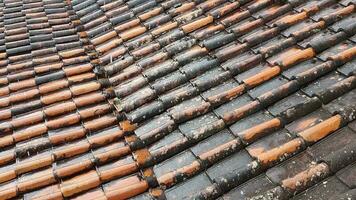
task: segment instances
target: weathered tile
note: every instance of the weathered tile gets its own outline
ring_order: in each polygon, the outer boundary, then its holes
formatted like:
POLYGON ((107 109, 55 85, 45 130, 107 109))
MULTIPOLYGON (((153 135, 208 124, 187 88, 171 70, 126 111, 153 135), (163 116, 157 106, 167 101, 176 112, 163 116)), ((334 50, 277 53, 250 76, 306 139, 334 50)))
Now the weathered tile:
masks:
POLYGON ((154 166, 153 170, 154 170, 156 176, 159 177, 169 172, 171 172, 175 170, 191 163, 195 160, 195 156, 188 150, 189 151, 185 151, 171 158, 170 158, 163 162, 159 164, 154 166))
POLYGON ((263 192, 273 188, 274 184, 270 181, 267 176, 263 174, 259 176, 250 180, 242 185, 235 188, 229 192, 225 194, 221 197, 225 200, 236 199, 244 199, 259 195, 263 192))
POLYGON ((224 91, 237 87, 239 84, 233 79, 231 79, 221 84, 206 91, 201 94, 205 100, 209 98, 210 97, 217 95, 224 92, 224 91))
POLYGON ((186 136, 189 137, 194 137, 194 132, 204 127, 208 124, 218 121, 218 117, 213 113, 211 113, 211 112, 193 119, 184 123, 179 126, 180 131, 186 136))
POLYGON ((335 55, 343 51, 352 47, 353 45, 353 43, 346 40, 324 51, 320 54, 317 57, 324 61, 326 61, 328 57, 335 55))
POLYGON ((320 200, 328 198, 331 196, 335 195, 340 194, 348 190, 347 186, 346 186, 339 181, 336 177, 333 177, 326 179, 321 182, 315 186, 310 188, 306 191, 300 194, 293 198, 291 199, 296 200, 300 200, 313 199, 320 200))
POLYGON ((194 156, 198 156, 217 147, 234 139, 235 137, 226 129, 225 129, 221 131, 200 142, 191 148, 191 151, 196 155, 194 156))
POLYGON ((281 130, 280 130, 264 137, 260 139, 254 143, 246 147, 246 149, 249 153, 251 156, 256 157, 272 149, 277 148, 290 141, 292 138, 287 131, 288 130, 283 129, 281 130))
POLYGON ((350 188, 354 188, 356 187, 356 183, 355 181, 356 179, 355 174, 356 168, 356 164, 354 163, 348 166, 336 173, 336 176, 345 184, 350 188))
POLYGON ((301 90, 306 93, 310 97, 315 95, 323 91, 327 88, 336 83, 344 79, 345 78, 344 76, 334 72, 332 72, 332 73, 322 77, 310 84, 306 87, 301 90))
POLYGON ((245 150, 241 150, 241 151, 236 153, 231 156, 224 159, 218 163, 207 169, 207 173, 210 178, 213 179, 219 178, 226 173, 232 172, 235 170, 247 165, 252 162, 252 159, 249 154, 245 150))
POLYGON ((221 117, 226 113, 233 110, 241 107, 251 102, 252 101, 250 97, 248 95, 244 95, 239 97, 238 97, 227 103, 221 106, 214 110, 214 111, 217 115, 221 117))
POLYGON ((150 146, 148 150, 153 153, 154 152, 157 150, 160 150, 158 149, 163 148, 168 145, 176 141, 180 140, 184 138, 184 135, 178 130, 176 130, 170 133, 166 136, 160 140, 155 143, 154 143, 150 146))
POLYGON ((308 115, 301 117, 303 118, 298 119, 287 125, 286 126, 285 128, 292 134, 296 134, 309 128, 321 122, 326 119, 327 119, 332 116, 328 113, 328 112, 321 108, 313 112, 308 115))
POLYGON ((309 98, 304 95, 299 93, 295 93, 279 101, 273 105, 268 108, 268 110, 271 114, 275 116, 279 114, 287 109, 292 107, 296 105, 304 102, 308 100, 308 99, 309 98))
POLYGON ((314 145, 308 150, 314 158, 318 161, 322 160, 328 163, 329 167, 331 171, 337 171, 342 168, 346 166, 355 160, 355 156, 354 143, 356 138, 354 133, 350 129, 346 127, 339 130, 332 134, 328 137, 318 143, 314 145))
POLYGON ((232 131, 234 135, 240 135, 238 134, 261 123, 269 120, 273 118, 270 114, 264 111, 259 111, 261 112, 258 112, 240 120, 230 126, 230 130, 232 131))
POLYGON ((316 66, 322 63, 317 59, 311 59, 300 63, 296 65, 291 68, 290 68, 286 70, 281 73, 289 79, 293 79, 296 75, 305 71, 306 71, 312 67, 316 66))
POLYGON ((346 109, 344 108, 351 107, 355 108, 355 101, 353 100, 356 94, 356 90, 354 89, 348 93, 340 97, 339 97, 333 101, 327 104, 324 108, 331 113, 334 113, 338 111, 342 111, 346 109))
POLYGON ((276 184, 279 184, 284 180, 290 177, 292 177, 301 172, 305 170, 310 166, 314 164, 315 164, 314 159, 305 151, 301 153, 281 163, 281 164, 271 168, 267 170, 266 174, 270 180, 276 184))
POLYGON ((200 190, 210 185, 211 185, 211 183, 208 177, 205 173, 201 173, 201 174, 190 179, 180 184, 165 191, 165 195, 167 199, 178 199, 176 198, 183 199, 188 199, 190 198, 200 190))
POLYGON ((352 74, 355 74, 356 72, 356 61, 354 60, 352 61, 351 61, 347 63, 346 63, 342 66, 338 68, 338 71, 343 74, 343 75, 348 76, 352 74))
POLYGON ((270 80, 263 84, 252 89, 248 91, 248 93, 251 97, 255 99, 257 97, 263 94, 267 91, 270 91, 288 82, 287 81, 287 80, 280 76, 279 76, 275 78, 270 80))
POLYGON ((264 63, 262 64, 260 64, 251 68, 252 69, 248 69, 248 70, 238 74, 238 75, 235 76, 235 79, 240 82, 244 81, 243 80, 248 78, 251 77, 259 72, 264 70, 268 68, 268 65, 264 63))

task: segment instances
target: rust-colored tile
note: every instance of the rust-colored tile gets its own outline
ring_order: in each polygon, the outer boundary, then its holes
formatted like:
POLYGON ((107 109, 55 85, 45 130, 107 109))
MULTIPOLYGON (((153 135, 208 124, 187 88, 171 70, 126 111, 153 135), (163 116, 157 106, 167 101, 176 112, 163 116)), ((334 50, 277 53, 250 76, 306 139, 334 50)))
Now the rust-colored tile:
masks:
POLYGON ((80 48, 78 49, 74 49, 65 51, 59 52, 59 55, 63 58, 69 58, 74 57, 81 54, 85 53, 84 50, 85 49, 80 48))
POLYGON ((81 119, 84 119, 92 117, 99 115, 103 115, 111 111, 112 108, 111 105, 107 104, 101 104, 103 105, 98 105, 94 107, 87 108, 82 110, 79 110, 79 114, 81 117, 81 119))
POLYGON ((340 115, 336 115, 332 117, 327 119, 324 121, 318 124, 299 133, 297 134, 299 135, 305 140, 308 142, 316 142, 325 137, 336 130, 340 128, 342 118, 340 115))
POLYGON ((276 66, 269 68, 264 70, 257 74, 242 81, 247 85, 250 88, 254 87, 272 78, 278 75, 281 71, 280 67, 276 66))
POLYGON ((61 131, 60 130, 59 134, 54 135, 50 135, 49 138, 50 142, 54 145, 55 145, 68 142, 73 141, 76 139, 78 139, 84 137, 86 134, 86 130, 83 128, 79 128, 77 129, 73 129, 61 131))
POLYGON ((91 40, 91 43, 94 45, 98 45, 103 43, 115 37, 116 35, 117 37, 117 35, 116 31, 111 31, 107 33, 91 40))
POLYGON ((44 186, 46 186, 56 182, 56 180, 53 173, 53 169, 51 168, 37 172, 34 173, 30 175, 25 175, 27 176, 21 179, 20 180, 18 184, 18 188, 20 192, 25 192, 43 187, 44 186))
POLYGON ((113 200, 119 198, 125 199, 136 196, 137 195, 145 191, 149 188, 148 183, 145 181, 141 181, 140 183, 134 184, 127 187, 109 192, 105 193, 108 199, 109 200, 113 200))
POLYGON ((96 171, 93 170, 88 172, 74 177, 61 183, 60 186, 61 191, 64 197, 69 197, 82 192, 96 187, 100 184, 100 180, 98 175, 96 171))
POLYGON ((186 33, 189 33, 194 31, 208 24, 213 22, 213 20, 214 20, 212 16, 207 16, 207 17, 200 19, 197 20, 186 25, 182 26, 182 30, 186 33))
POLYGON ((61 63, 57 63, 42 65, 34 67, 34 71, 37 73, 43 73, 53 70, 61 69, 63 67, 63 63, 59 62, 61 63))
POLYGON ((52 105, 44 109, 44 112, 47 117, 51 117, 58 116, 63 114, 68 113, 75 110, 76 108, 76 106, 74 102, 73 101, 70 101, 61 103, 53 105, 52 105))
POLYGON ((48 186, 42 189, 34 191, 34 192, 24 194, 24 199, 41 200, 46 200, 50 199, 55 200, 63 200, 63 197, 58 184, 54 185, 48 186))
POLYGON ((167 22, 167 23, 157 28, 152 31, 151 32, 152 35, 155 36, 159 35, 175 28, 179 25, 178 24, 177 22, 167 22))
POLYGON ((132 28, 138 26, 140 24, 140 20, 138 19, 133 19, 125 23, 119 25, 114 28, 116 32, 118 32, 119 33, 132 28))
POLYGON ((90 71, 94 68, 93 67, 90 63, 86 63, 86 64, 77 65, 73 67, 68 67, 63 69, 63 70, 67 76, 71 76, 79 74, 90 71))
POLYGON ((65 117, 63 116, 56 119, 50 120, 46 122, 46 126, 50 129, 55 129, 64 127, 72 125, 78 123, 80 120, 80 115, 76 114, 72 114, 72 115, 65 116, 65 117))
POLYGON ((104 193, 102 189, 98 188, 98 189, 91 190, 75 197, 71 199, 76 200, 80 200, 85 199, 92 200, 96 199, 97 200, 106 200, 107 198, 104 193))
POLYGON ((62 167, 58 167, 55 171, 55 173, 58 177, 63 178, 71 176, 86 170, 92 168, 93 164, 94 164, 91 159, 87 159, 85 160, 81 160, 79 163, 71 164, 67 166, 62 167))
MULTIPOLYGON (((26 88, 32 87, 36 85, 35 80, 36 79, 30 78, 32 79, 27 79, 22 81, 16 82, 18 83, 12 83, 8 85, 10 86, 8 86, 11 91, 16 91, 26 88)), ((0 91, 0 96, 2 96, 1 93, 0 91)))
POLYGON ((44 124, 38 124, 40 125, 31 126, 23 130, 14 132, 13 136, 15 141, 17 142, 26 140, 43 134, 47 132, 48 129, 46 125, 44 124))
POLYGON ((77 107, 81 107, 92 104, 98 103, 104 101, 106 99, 105 95, 97 91, 95 92, 90 93, 74 98, 73 102, 74 101, 77 107))
POLYGON ((188 3, 184 3, 178 7, 173 9, 172 11, 171 9, 169 13, 174 16, 181 14, 194 8, 195 7, 195 3, 193 2, 186 2, 188 3))
POLYGON ((146 33, 146 28, 141 26, 136 26, 138 27, 135 27, 123 32, 120 34, 119 35, 124 41, 128 40, 144 33, 145 31, 146 33))
POLYGON ((131 164, 127 164, 115 167, 114 168, 102 171, 101 170, 100 176, 101 180, 106 181, 112 180, 115 178, 125 176, 137 171, 138 169, 136 163, 129 163, 131 164))
POLYGON ((4 120, 8 119, 12 117, 12 114, 10 109, 4 109, 0 111, 0 120, 4 120))
POLYGON ((21 174, 39 169, 44 167, 49 166, 54 162, 53 158, 51 154, 46 153, 44 154, 40 154, 30 158, 22 161, 17 164, 15 170, 18 175, 21 174))
POLYGON ((114 38, 114 39, 107 42, 103 44, 102 44, 96 48, 96 51, 101 54, 103 54, 116 47, 117 47, 122 44, 123 40, 118 38, 114 38))
POLYGON ((15 182, 16 181, 12 181, 12 182, 7 183, 3 185, 2 186, 0 190, 0 198, 3 199, 9 199, 13 198, 17 196, 17 186, 15 182))
POLYGON ((293 56, 289 56, 285 58, 283 58, 280 64, 281 64, 283 68, 287 68, 293 65, 306 60, 314 57, 315 55, 315 53, 313 49, 312 48, 308 48, 304 50, 300 50, 296 52, 295 53, 293 56))
POLYGON ((329 170, 326 164, 322 163, 315 165, 306 170, 301 172, 293 177, 288 178, 282 181, 282 187, 287 189, 292 192, 296 191, 300 188, 307 188, 307 186, 312 184, 314 181, 321 180, 329 173, 329 170))
POLYGON ((18 128, 20 127, 32 125, 37 123, 43 121, 44 117, 44 115, 42 111, 38 111, 30 114, 28 114, 24 116, 22 116, 11 121, 11 123, 14 128, 18 128))
POLYGON ((77 96, 91 92, 98 90, 101 88, 101 84, 97 82, 90 82, 83 84, 79 85, 75 85, 71 87, 72 94, 76 96, 77 96))
POLYGON ((20 102, 31 99, 37 97, 40 93, 41 92, 37 89, 32 89, 22 92, 17 93, 13 95, 9 95, 11 96, 9 98, 10 102, 15 103, 20 102))
POLYGON ((162 7, 158 7, 158 8, 153 9, 145 13, 138 16, 138 17, 141 21, 145 21, 159 14, 163 11, 163 8, 162 7))
POLYGON ((296 138, 280 146, 260 154, 257 156, 259 161, 264 165, 268 165, 279 160, 281 160, 285 157, 289 157, 289 156, 294 154, 298 152, 298 150, 302 148, 303 142, 304 141, 300 138, 296 138))
POLYGON ((281 127, 281 122, 278 118, 274 118, 274 119, 264 122, 242 132, 238 132, 238 136, 244 141, 248 143, 251 143, 262 137, 266 134, 271 132, 281 127))
POLYGON ((46 105, 53 104, 51 103, 59 102, 61 101, 70 99, 72 97, 72 93, 68 90, 64 90, 57 92, 42 96, 41 98, 41 102, 46 105))
POLYGON ((12 135, 8 135, 8 136, 1 137, 0 140, 0 147, 2 148, 10 146, 14 144, 15 143, 14 139, 12 135))
POLYGON ((80 141, 75 143, 67 145, 66 145, 57 149, 55 149, 53 153, 56 160, 58 159, 62 159, 72 157, 79 154, 86 152, 90 149, 90 144, 86 141, 80 141))
POLYGON ((8 149, 10 150, 6 150, 0 153, 0 166, 6 165, 7 163, 11 163, 10 162, 15 160, 15 150, 13 149, 8 149))
POLYGON ((106 116, 104 116, 98 119, 86 122, 84 125, 85 128, 90 131, 95 131, 104 128, 108 127, 116 123, 117 120, 116 117, 108 115, 106 116))

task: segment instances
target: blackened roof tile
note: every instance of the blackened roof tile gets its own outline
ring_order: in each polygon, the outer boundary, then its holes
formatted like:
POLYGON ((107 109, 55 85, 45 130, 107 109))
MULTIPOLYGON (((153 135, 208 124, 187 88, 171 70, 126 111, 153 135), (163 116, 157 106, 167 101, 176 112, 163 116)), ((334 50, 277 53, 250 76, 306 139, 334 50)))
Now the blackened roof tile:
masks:
POLYGON ((355 162, 354 122, 356 114, 354 102, 356 81, 354 74, 355 40, 354 18, 355 2, 346 0, 340 1, 329 0, 319 1, 291 0, 287 1, 257 0, 228 1, 224 0, 193 1, 171 0, 95 0, 51 1, 4 0, 0 4, 0 198, 37 199, 62 198, 79 199, 182 199, 216 199, 243 198, 262 199, 317 198, 352 199, 355 195, 351 173, 355 162), (322 194, 313 197, 315 190, 322 194))

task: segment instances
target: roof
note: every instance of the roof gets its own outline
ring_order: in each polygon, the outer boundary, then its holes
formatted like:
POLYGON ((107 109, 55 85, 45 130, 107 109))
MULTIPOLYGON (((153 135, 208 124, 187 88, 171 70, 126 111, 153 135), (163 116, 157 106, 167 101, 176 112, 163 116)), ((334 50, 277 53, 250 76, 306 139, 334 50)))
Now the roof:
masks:
POLYGON ((260 0, 107 0, 0 0, 0 199, 127 199, 310 199, 356 199, 356 73, 356 38, 355 1, 351 0, 296 0, 282 1, 260 0))

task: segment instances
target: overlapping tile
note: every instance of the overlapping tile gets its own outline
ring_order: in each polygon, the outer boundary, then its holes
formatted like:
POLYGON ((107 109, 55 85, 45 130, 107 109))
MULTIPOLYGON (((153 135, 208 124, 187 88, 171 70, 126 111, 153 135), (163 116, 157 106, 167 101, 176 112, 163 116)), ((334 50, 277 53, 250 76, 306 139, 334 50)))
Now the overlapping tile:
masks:
POLYGON ((314 198, 311 191, 321 191, 327 199, 332 195, 336 198, 354 198, 355 194, 351 178, 344 175, 352 170, 356 159, 354 119, 356 115, 354 61, 356 55, 354 17, 355 4, 351 1, 324 0, 320 1, 224 0, 194 1, 172 0, 124 0, 24 1, 6 0, 0 3, 0 30, 0 121, 0 198, 49 199, 75 198, 80 199, 124 199, 134 197, 138 199, 172 199, 195 198, 199 199, 230 198, 238 193, 239 198, 265 199, 314 198), (253 189, 262 186, 261 191, 253 189))

